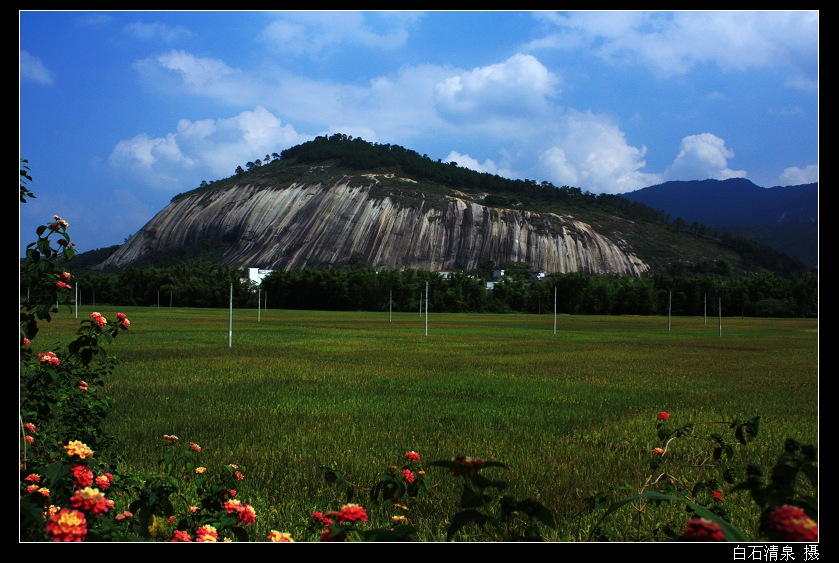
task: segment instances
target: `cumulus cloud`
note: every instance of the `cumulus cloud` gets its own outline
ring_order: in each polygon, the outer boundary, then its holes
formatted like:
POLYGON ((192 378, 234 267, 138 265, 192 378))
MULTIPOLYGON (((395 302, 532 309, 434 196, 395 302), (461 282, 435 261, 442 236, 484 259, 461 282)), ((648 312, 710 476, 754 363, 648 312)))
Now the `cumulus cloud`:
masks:
POLYGON ((20 77, 21 81, 27 81, 45 85, 51 85, 54 81, 54 73, 47 68, 39 58, 24 50, 20 50, 20 77))
POLYGON ((555 128, 559 134, 548 147, 539 152, 539 162, 548 181, 558 186, 565 185, 574 186, 593 193, 624 193, 658 183, 661 179, 657 175, 644 172, 646 147, 637 148, 629 145, 623 132, 607 118, 587 112, 570 112, 561 117, 555 128))
POLYGON ((231 176, 237 167, 292 146, 299 144, 311 138, 297 133, 290 125, 283 125, 279 119, 263 107, 258 107, 251 111, 245 111, 231 118, 215 120, 210 119, 194 121, 182 119, 177 125, 176 130, 162 137, 153 137, 143 134, 118 142, 109 158, 109 164, 115 169, 141 176, 149 186, 160 188, 192 189, 202 178, 211 180, 231 176))
POLYGON ((703 63, 712 63, 727 71, 741 71, 757 68, 785 68, 790 75, 789 85, 808 88, 817 83, 817 70, 806 61, 818 60, 819 11, 739 11, 735 14, 723 11, 625 12, 582 11, 558 13, 537 12, 535 16, 553 25, 550 33, 529 43, 528 47, 534 49, 573 49, 583 47, 590 54, 617 64, 643 64, 662 77, 684 75, 703 63))
POLYGON ((794 167, 787 167, 780 176, 778 185, 783 186, 792 186, 818 182, 818 164, 814 165, 809 165, 804 168, 794 167))
POLYGON ((664 176, 666 180, 726 179, 733 178, 746 178, 746 170, 733 170, 728 167, 728 160, 735 156, 734 152, 726 147, 724 140, 710 133, 702 133, 702 134, 687 136, 682 139, 680 150, 672 165, 665 171, 664 176))
POLYGON ((557 94, 558 77, 552 73, 532 55, 516 54, 505 61, 453 75, 435 85, 435 106, 441 114, 456 121, 478 121, 486 119, 489 114, 501 113, 511 117, 522 114, 544 114, 549 106, 549 99, 557 94))
POLYGON ((507 178, 514 178, 515 176, 511 170, 498 166, 492 159, 486 159, 482 163, 466 154, 461 154, 455 151, 452 151, 441 161, 445 163, 455 163, 459 166, 482 173, 487 173, 507 178))

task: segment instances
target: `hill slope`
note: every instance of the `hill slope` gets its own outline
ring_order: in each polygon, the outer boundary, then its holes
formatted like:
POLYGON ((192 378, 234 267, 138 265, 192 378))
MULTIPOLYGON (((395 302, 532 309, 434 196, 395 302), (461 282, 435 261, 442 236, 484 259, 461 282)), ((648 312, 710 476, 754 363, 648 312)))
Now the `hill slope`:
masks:
POLYGON ((745 179, 737 178, 725 180, 674 181, 648 187, 620 195, 626 198, 666 212, 673 219, 680 217, 689 223, 697 222, 734 235, 752 239, 798 259, 810 267, 818 267, 818 184, 814 183, 795 186, 778 186, 770 188, 762 188, 745 179))
MULTIPOLYGON (((178 196, 114 253, 98 265, 98 269, 122 268, 167 253, 214 244, 219 250, 218 258, 234 266, 272 269, 344 264, 353 257, 379 268, 470 269, 488 261, 499 265, 522 262, 547 272, 611 273, 634 276, 667 269, 674 265, 723 262, 736 273, 767 267, 754 262, 754 257, 767 258, 766 253, 757 252, 749 259, 730 245, 672 229, 662 218, 661 212, 620 197, 584 193, 578 188, 502 178, 435 161, 398 146, 372 144, 343 135, 319 138, 287 150, 277 160, 249 165, 249 170, 178 196)), ((768 256, 774 267, 788 258, 768 256)))

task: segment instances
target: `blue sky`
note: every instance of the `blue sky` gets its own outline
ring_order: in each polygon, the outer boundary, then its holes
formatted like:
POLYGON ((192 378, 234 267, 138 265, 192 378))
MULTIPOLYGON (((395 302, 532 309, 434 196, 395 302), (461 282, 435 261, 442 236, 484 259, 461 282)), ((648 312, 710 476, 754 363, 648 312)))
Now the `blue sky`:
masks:
POLYGON ((746 178, 763 187, 818 182, 818 11, 592 11, 550 12, 498 11, 364 12, 290 11, 19 11, 20 67, 20 157, 29 160, 35 199, 20 205, 21 257, 38 227, 58 215, 69 223, 69 231, 80 252, 123 243, 180 193, 234 174, 235 167, 321 136, 340 132, 375 143, 392 144, 483 172, 572 186, 594 193, 623 193, 670 180, 746 178))

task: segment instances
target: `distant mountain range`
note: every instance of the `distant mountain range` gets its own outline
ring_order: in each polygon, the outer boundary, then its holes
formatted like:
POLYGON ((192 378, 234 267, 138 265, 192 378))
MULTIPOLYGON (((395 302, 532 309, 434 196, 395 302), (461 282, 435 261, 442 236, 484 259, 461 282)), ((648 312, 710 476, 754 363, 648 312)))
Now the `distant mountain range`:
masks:
POLYGON ((668 213, 672 221, 680 217, 688 223, 701 223, 719 232, 728 232, 733 235, 751 239, 798 259, 809 267, 818 268, 818 183, 767 188, 760 187, 745 178, 722 180, 671 181, 618 195, 668 213))

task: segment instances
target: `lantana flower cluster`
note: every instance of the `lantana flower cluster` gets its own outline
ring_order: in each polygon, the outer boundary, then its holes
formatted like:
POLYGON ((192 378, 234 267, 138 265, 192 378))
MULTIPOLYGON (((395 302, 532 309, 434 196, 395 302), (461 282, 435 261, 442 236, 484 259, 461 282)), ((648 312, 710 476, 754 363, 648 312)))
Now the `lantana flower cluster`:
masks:
MULTIPOLYGON (((65 446, 68 457, 78 461, 70 469, 73 493, 69 500, 70 507, 49 506, 45 514, 47 534, 56 542, 81 542, 86 538, 88 526, 88 515, 102 516, 114 507, 114 502, 106 497, 104 493, 114 481, 113 475, 106 472, 97 476, 83 461, 93 458, 93 452, 87 445, 79 441, 72 441, 65 446)), ((32 473, 24 479, 28 484, 27 489, 30 493, 39 494, 49 498, 50 494, 49 490, 40 486, 42 476, 32 473)), ((34 433, 35 426, 27 423, 26 429, 34 433)))
POLYGON ((320 535, 320 542, 345 542, 347 538, 347 530, 360 522, 368 522, 368 515, 366 511, 361 505, 350 503, 345 505, 338 511, 332 511, 325 513, 315 511, 312 515, 310 528, 322 528, 320 535))

